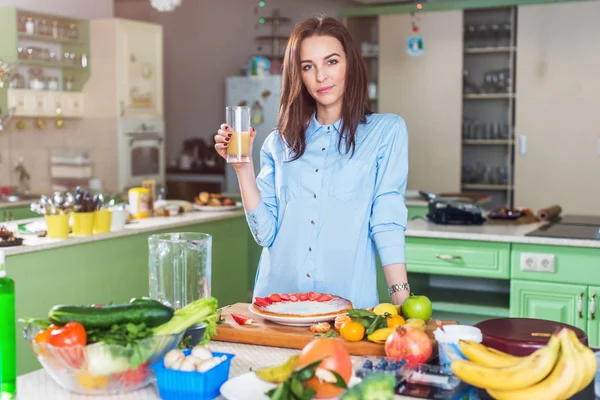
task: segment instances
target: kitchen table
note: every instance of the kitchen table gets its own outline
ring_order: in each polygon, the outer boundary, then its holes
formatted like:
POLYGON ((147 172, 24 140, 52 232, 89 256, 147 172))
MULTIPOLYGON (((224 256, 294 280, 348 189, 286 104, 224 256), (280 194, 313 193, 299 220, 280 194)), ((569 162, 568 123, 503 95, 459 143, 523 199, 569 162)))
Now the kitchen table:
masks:
MULTIPOLYGON (((18 398, 29 400, 37 399, 52 400, 160 400, 156 386, 152 385, 138 391, 122 395, 108 396, 97 396, 91 397, 72 393, 58 386, 44 370, 40 369, 18 377, 18 398)), ((231 363, 230 379, 248 372, 252 368, 258 368, 282 363, 293 355, 297 354, 299 350, 224 342, 212 341, 208 346, 214 351, 236 354, 231 363)), ((364 357, 352 356, 353 362, 356 366, 361 363, 364 357)), ((224 399, 221 395, 220 399, 224 399)))
MULTIPOLYGON (((18 377, 18 399, 31 400, 37 399, 52 400, 160 400, 155 384, 149 386, 144 389, 134 392, 120 395, 108 396, 85 396, 72 393, 58 386, 43 369, 41 369, 18 377)), ((253 369, 282 363, 300 350, 213 341, 209 345, 211 350, 235 354, 235 358, 232 361, 229 377, 230 379, 243 374, 253 369)), ((585 390, 574 396, 571 400, 594 400, 594 381, 585 390)), ((355 369, 362 364, 364 357, 356 356, 351 356, 355 369)), ((480 391, 480 400, 490 399, 485 392, 480 391)), ((413 397, 395 395, 395 399, 413 399, 413 397)), ((224 396, 219 396, 217 400, 224 400, 224 396)))

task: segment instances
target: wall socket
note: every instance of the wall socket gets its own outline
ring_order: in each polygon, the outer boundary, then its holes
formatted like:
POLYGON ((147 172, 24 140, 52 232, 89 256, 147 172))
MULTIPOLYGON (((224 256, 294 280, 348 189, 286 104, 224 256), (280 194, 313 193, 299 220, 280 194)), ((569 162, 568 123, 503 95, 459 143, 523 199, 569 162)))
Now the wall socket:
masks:
POLYGON ((555 271, 555 255, 551 254, 529 253, 520 253, 520 269, 523 271, 532 271, 554 273, 555 271))

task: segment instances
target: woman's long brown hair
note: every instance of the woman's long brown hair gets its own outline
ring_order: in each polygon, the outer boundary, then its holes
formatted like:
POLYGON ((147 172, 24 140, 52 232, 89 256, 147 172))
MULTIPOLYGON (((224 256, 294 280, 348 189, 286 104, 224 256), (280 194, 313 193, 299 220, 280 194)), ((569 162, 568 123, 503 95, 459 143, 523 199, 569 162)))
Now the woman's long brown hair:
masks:
POLYGON ((331 36, 340 41, 346 54, 347 62, 345 89, 342 101, 342 122, 338 144, 340 150, 344 138, 346 153, 355 150, 355 136, 359 124, 366 122, 366 116, 371 114, 368 96, 368 81, 367 70, 359 50, 347 29, 342 23, 333 18, 327 17, 315 17, 306 19, 296 25, 291 35, 284 55, 282 89, 280 103, 278 128, 281 136, 292 151, 293 155, 291 161, 298 159, 303 155, 306 149, 305 131, 316 108, 316 102, 307 90, 302 81, 300 58, 300 46, 303 39, 314 36, 331 36))

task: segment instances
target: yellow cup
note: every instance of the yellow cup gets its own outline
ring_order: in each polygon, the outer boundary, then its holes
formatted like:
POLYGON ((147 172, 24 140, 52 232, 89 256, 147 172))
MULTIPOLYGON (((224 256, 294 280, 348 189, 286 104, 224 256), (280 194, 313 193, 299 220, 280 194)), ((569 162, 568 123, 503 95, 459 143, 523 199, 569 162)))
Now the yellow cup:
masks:
POLYGON ((99 210, 94 212, 95 214, 93 232, 95 234, 105 233, 110 232, 112 219, 112 214, 111 210, 107 209, 105 210, 99 210))
POLYGON ((72 223, 72 228, 74 236, 89 236, 93 234, 95 212, 77 212, 72 214, 73 218, 72 223))
POLYGON ((69 214, 62 214, 60 215, 45 215, 45 219, 47 226, 47 237, 61 239, 68 238, 70 229, 69 222, 69 214))

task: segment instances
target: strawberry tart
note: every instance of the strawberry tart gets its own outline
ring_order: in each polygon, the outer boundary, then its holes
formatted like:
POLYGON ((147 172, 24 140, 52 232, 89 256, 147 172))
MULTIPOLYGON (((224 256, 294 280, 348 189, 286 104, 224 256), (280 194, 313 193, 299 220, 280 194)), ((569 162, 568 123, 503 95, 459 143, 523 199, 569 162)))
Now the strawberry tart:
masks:
POLYGON ((353 309, 352 301, 334 295, 310 292, 306 293, 286 294, 272 294, 266 297, 256 297, 251 307, 251 311, 257 314, 267 317, 282 317, 288 319, 296 319, 317 318, 321 320, 324 318, 333 318, 340 314, 346 313, 348 309, 353 309))

